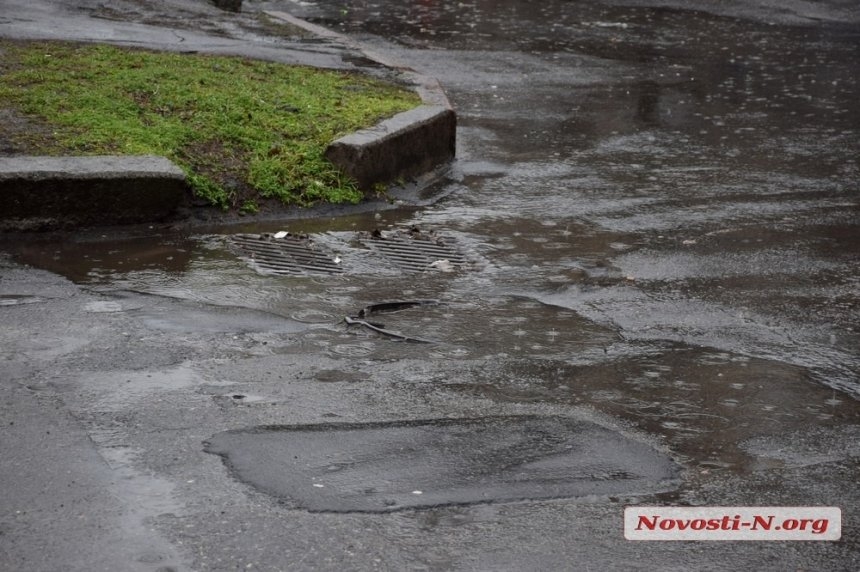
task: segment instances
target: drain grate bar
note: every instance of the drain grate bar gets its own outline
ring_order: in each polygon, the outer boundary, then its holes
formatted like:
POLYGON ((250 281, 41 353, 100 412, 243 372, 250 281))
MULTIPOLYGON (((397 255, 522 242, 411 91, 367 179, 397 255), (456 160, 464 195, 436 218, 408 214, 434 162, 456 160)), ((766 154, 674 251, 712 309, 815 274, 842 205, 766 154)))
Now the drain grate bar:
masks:
POLYGON ((429 257, 436 259, 443 258, 447 258, 453 262, 452 258, 462 259, 462 256, 450 249, 438 248, 415 248, 410 245, 404 245, 400 244, 394 245, 382 243, 375 246, 381 250, 399 254, 403 256, 411 255, 425 259, 429 257))
POLYGON ((266 235, 251 235, 239 234, 231 237, 231 242, 241 257, 257 270, 264 273, 285 274, 302 274, 313 273, 334 274, 343 273, 342 269, 328 253, 319 249, 308 238, 291 236, 277 239, 266 235))
POLYGON ((334 273, 331 268, 315 266, 310 264, 301 264, 300 266, 290 262, 260 261, 258 258, 250 262, 253 266, 276 273, 289 274, 301 274, 307 271, 329 273, 334 273))
POLYGON ((363 233, 340 236, 330 233, 313 237, 291 234, 274 236, 270 234, 237 234, 229 237, 228 241, 233 251, 256 271, 262 274, 291 275, 323 274, 332 275, 351 272, 373 270, 389 272, 393 269, 409 273, 418 273, 435 270, 450 272, 456 267, 464 267, 471 264, 471 259, 463 255, 454 238, 428 233, 393 231, 384 233, 377 231, 370 235, 363 233), (342 265, 336 252, 343 256, 344 260, 342 265))
POLYGON ((463 265, 467 263, 466 258, 453 246, 448 243, 452 240, 447 238, 443 244, 435 240, 400 236, 392 237, 377 237, 363 242, 366 246, 382 255, 395 265, 403 270, 414 272, 422 272, 427 270, 431 264, 439 260, 446 260, 455 265, 463 265))

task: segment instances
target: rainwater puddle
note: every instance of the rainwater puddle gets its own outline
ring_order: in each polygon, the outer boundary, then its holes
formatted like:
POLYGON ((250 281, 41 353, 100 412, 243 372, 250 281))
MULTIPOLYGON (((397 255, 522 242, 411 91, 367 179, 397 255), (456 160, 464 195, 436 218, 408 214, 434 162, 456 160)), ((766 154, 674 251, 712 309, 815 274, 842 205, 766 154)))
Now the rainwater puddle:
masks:
POLYGON ((196 243, 186 238, 165 236, 157 236, 128 238, 104 235, 68 235, 58 240, 36 239, 9 246, 17 261, 59 274, 77 283, 93 283, 135 273, 162 272, 172 274, 187 271, 192 261, 201 254, 196 243))
POLYGON ((742 472, 753 470, 757 462, 751 447, 739 448, 740 442, 765 439, 788 432, 860 424, 860 413, 852 400, 836 402, 833 391, 811 381, 802 369, 779 363, 700 348, 668 346, 652 356, 634 355, 642 350, 633 349, 633 356, 619 355, 615 347, 593 364, 574 364, 563 361, 498 360, 494 366, 483 366, 470 381, 445 384, 450 389, 503 402, 589 405, 602 412, 627 421, 648 433, 663 435, 672 450, 683 456, 695 466, 717 467, 742 472))
MULTIPOLYGON (((383 359, 406 355, 429 355, 452 359, 495 354, 530 355, 537 357, 560 357, 597 348, 601 349, 617 342, 617 334, 613 331, 590 322, 572 311, 539 303, 527 298, 500 296, 469 296, 465 299, 447 301, 367 317, 368 322, 410 339, 392 338, 358 325, 349 326, 345 330, 357 339, 365 338, 366 342, 333 347, 334 353, 367 356, 383 359), (415 340, 429 343, 404 343, 415 340)), ((396 289, 380 287, 373 289, 380 294, 379 301, 395 300, 396 289)))
POLYGON ((294 507, 316 512, 381 512, 455 505, 663 491, 672 490, 679 469, 669 458, 645 444, 589 422, 559 417, 491 417, 480 419, 411 421, 365 424, 343 424, 252 428, 218 433, 206 442, 206 451, 222 456, 233 477, 294 507))
MULTIPOLYGON (((547 293, 528 295, 547 304, 569 309, 606 326, 616 325, 627 340, 656 341, 673 341, 781 361, 793 367, 808 368, 810 376, 825 385, 857 395, 860 390, 857 381, 858 360, 854 348, 843 350, 839 337, 828 338, 821 334, 830 330, 829 324, 817 325, 809 314, 787 315, 786 308, 778 307, 776 312, 767 312, 774 301, 784 299, 785 281, 776 281, 765 305, 746 293, 745 306, 738 307, 737 293, 703 279, 704 288, 698 296, 688 293, 686 288, 671 288, 651 290, 642 287, 640 281, 632 280, 625 283, 602 288, 576 284, 547 293)), ((751 283, 760 290, 764 282, 760 279, 751 283)), ((798 302, 792 301, 794 311, 798 302)), ((804 293, 805 302, 810 296, 804 293)))

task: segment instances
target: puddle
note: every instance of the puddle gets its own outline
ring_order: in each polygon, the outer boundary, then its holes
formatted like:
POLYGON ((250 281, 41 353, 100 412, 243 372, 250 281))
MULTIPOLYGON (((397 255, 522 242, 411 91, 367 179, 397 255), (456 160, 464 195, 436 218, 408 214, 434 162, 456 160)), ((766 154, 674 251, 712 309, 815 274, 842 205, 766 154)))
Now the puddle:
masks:
POLYGON ((823 431, 843 424, 858 425, 860 414, 853 400, 833 400, 834 391, 810 381, 803 369, 780 363, 700 348, 668 346, 650 356, 618 356, 614 347, 595 364, 576 364, 554 361, 502 360, 475 371, 470 381, 448 382, 449 389, 506 403, 587 404, 602 412, 624 420, 651 434, 662 435, 667 445, 694 466, 720 468, 743 473, 758 467, 758 454, 771 456, 775 453, 762 446, 738 446, 742 443, 766 443, 781 440, 780 435, 806 431, 823 431))
POLYGON ((13 252, 17 261, 62 275, 77 283, 89 283, 111 278, 119 274, 154 271, 174 273, 185 272, 192 260, 196 244, 189 239, 172 236, 148 236, 130 238, 81 234, 65 236, 58 240, 35 238, 15 244, 3 245, 13 252))
POLYGON ((803 467, 823 463, 838 462, 850 457, 860 457, 860 424, 826 428, 820 427, 753 439, 743 442, 740 446, 747 452, 758 457, 763 467, 774 464, 791 467, 803 467))
MULTIPOLYGON (((473 295, 466 301, 444 301, 439 304, 408 308, 396 312, 375 314, 367 319, 389 332, 430 343, 402 343, 403 339, 389 337, 356 325, 350 326, 345 330, 357 339, 368 338, 367 342, 347 345, 358 355, 370 355, 377 358, 390 358, 394 347, 400 346, 403 352, 412 355, 427 355, 450 358, 462 358, 478 355, 531 355, 535 357, 558 357, 595 349, 601 350, 617 341, 617 334, 613 331, 582 318, 576 312, 539 303, 524 297, 507 296, 485 297, 473 295)), ((379 285, 374 289, 381 296, 376 302, 395 300, 394 296, 399 293, 394 285, 379 285)))
MULTIPOLYGON (((816 317, 806 314, 794 316, 795 309, 779 308, 777 315, 752 307, 757 298, 746 295, 744 306, 738 307, 737 292, 731 293, 716 288, 701 295, 727 299, 725 304, 695 297, 680 289, 646 291, 637 282, 630 281, 626 285, 598 288, 575 285, 546 294, 529 295, 547 304, 570 309, 607 326, 615 325, 627 340, 657 341, 669 340, 780 361, 795 367, 806 368, 815 379, 824 385, 860 396, 857 373, 860 368, 856 347, 843 348, 842 337, 822 335, 833 331, 829 323, 817 324, 816 317)), ((784 298, 785 282, 774 284, 776 300, 784 298)), ((801 297, 807 301, 811 296, 805 292, 801 297)))
POLYGON ((206 442, 206 452, 221 455, 233 475, 250 486, 300 508, 316 512, 378 512, 453 505, 664 491, 672 489, 679 470, 671 459, 644 444, 592 423, 561 417, 527 417, 523 416, 456 420, 447 419, 366 424, 342 424, 253 428, 219 433, 206 442))

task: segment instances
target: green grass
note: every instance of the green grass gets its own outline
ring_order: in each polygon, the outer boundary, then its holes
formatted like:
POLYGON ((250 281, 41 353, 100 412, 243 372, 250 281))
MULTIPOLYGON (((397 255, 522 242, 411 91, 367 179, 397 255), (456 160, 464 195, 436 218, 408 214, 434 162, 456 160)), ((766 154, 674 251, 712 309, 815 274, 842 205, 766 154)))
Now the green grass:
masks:
POLYGON ((336 138, 420 104, 415 93, 359 75, 277 64, 241 58, 133 50, 101 45, 0 41, 0 108, 14 109, 40 128, 21 132, 1 134, 28 153, 88 155, 99 154, 154 154, 169 157, 185 170, 195 194, 220 207, 254 211, 259 203, 274 199, 286 204, 307 205, 322 201, 336 203, 357 202, 363 198, 356 185, 323 157, 324 148, 336 138))

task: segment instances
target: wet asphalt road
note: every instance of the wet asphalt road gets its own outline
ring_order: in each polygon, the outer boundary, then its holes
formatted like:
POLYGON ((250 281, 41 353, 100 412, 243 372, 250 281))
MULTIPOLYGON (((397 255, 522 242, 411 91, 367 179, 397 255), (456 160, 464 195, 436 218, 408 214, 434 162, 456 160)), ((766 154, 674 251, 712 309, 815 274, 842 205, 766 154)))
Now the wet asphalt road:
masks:
POLYGON ((238 229, 144 237, 88 234, 2 245, 13 256, 0 266, 3 323, 0 372, 10 394, 3 406, 3 480, 16 490, 2 501, 2 561, 13 569, 166 570, 517 570, 858 569, 860 318, 858 226, 860 15, 851 2, 757 3, 669 2, 475 2, 262 3, 340 29, 442 81, 460 117, 458 160, 449 178, 426 192, 432 204, 354 216, 248 227, 245 232, 289 230, 310 233, 319 247, 342 258, 342 273, 280 276, 257 272, 226 235, 238 229), (623 540, 621 514, 627 505, 836 505, 844 511, 841 542, 646 543, 623 540), (390 237, 414 227, 464 254, 454 272, 407 273, 369 246, 374 228, 390 237), (403 298, 440 301, 378 316, 386 328, 436 342, 412 345, 338 322, 369 304, 403 298))

